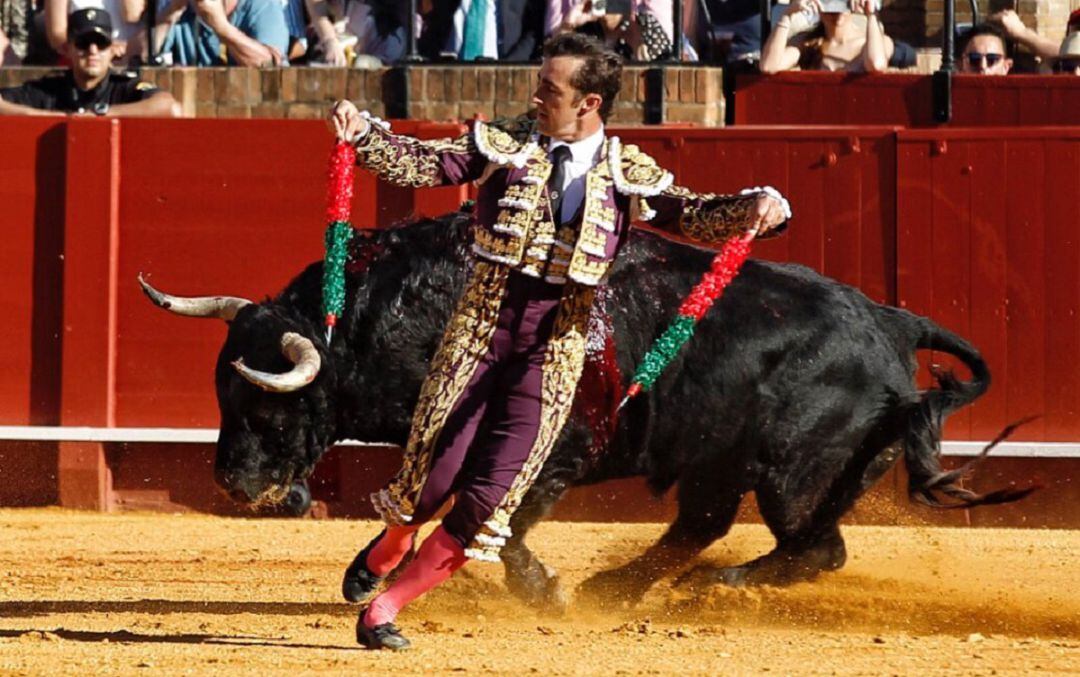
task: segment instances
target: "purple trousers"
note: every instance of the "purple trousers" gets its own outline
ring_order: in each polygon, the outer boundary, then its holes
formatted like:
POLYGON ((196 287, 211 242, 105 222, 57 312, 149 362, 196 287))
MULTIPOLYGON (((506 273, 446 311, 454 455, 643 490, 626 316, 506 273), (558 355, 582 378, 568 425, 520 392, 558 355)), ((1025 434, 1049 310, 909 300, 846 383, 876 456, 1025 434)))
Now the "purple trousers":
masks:
POLYGON ((467 548, 482 525, 494 512, 528 459, 540 426, 542 374, 546 348, 559 307, 564 287, 512 271, 509 278, 494 334, 488 350, 449 416, 433 451, 430 471, 414 510, 412 524, 418 525, 431 519, 451 495, 455 497, 454 505, 442 520, 443 529, 463 548, 467 548))

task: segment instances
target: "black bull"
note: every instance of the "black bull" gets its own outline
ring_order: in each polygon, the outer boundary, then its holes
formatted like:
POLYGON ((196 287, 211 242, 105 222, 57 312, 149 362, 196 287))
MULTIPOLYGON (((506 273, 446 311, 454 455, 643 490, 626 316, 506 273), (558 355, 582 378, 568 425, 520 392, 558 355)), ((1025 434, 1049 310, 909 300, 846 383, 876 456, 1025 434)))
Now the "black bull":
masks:
MULTIPOLYGON (((989 386, 990 373, 975 347, 925 318, 874 303, 859 292, 797 265, 750 260, 652 391, 635 399, 614 419, 614 406, 638 360, 674 315, 680 300, 709 265, 711 254, 642 233, 633 234, 621 255, 592 323, 589 357, 572 420, 511 523, 513 534, 502 553, 509 589, 533 605, 562 604, 557 575, 525 547, 524 536, 570 486, 643 475, 656 493, 678 485, 678 517, 659 541, 627 565, 592 577, 583 590, 597 594, 618 590, 623 599, 637 600, 658 579, 676 571, 729 529, 742 497, 751 490, 777 543, 772 552, 738 567, 696 569, 690 581, 732 584, 786 584, 842 567, 847 555, 837 522, 859 496, 903 455, 913 497, 931 505, 975 505, 1016 500, 1030 490, 1006 490, 980 496, 959 487, 960 473, 941 471, 938 438, 945 415, 977 399, 989 386), (969 382, 938 372, 936 387, 920 392, 913 383, 918 349, 932 349, 957 356, 973 374, 969 382)), ((215 379, 222 420, 216 460, 216 480, 237 499, 250 503, 280 500, 292 483, 307 477, 326 449, 343 438, 404 444, 422 379, 466 276, 469 218, 452 215, 384 231, 357 234, 348 271, 346 308, 331 346, 326 346, 320 308, 322 263, 312 264, 275 298, 258 304, 227 297, 184 299, 146 289, 154 301, 177 312, 230 319, 228 336, 218 361, 215 379), (284 351, 280 339, 289 331, 298 336, 284 351)))

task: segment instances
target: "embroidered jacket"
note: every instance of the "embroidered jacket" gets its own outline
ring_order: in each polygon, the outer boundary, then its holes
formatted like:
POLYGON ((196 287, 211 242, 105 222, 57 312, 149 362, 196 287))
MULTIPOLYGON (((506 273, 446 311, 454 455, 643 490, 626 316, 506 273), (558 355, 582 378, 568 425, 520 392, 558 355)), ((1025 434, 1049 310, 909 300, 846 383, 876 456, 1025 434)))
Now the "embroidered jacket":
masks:
POLYGON ((370 117, 369 131, 356 141, 357 163, 396 185, 416 187, 453 185, 476 181, 479 186, 476 206, 473 252, 477 256, 553 282, 573 281, 588 285, 604 284, 611 264, 628 233, 631 221, 642 221, 673 236, 704 244, 716 244, 749 230, 754 205, 761 191, 780 196, 771 189, 750 189, 738 195, 699 194, 672 184, 674 177, 635 145, 622 145, 616 135, 605 138, 598 164, 587 173, 584 203, 578 219, 557 229, 548 202, 546 187, 552 166, 541 138, 522 117, 503 127, 476 121, 470 133, 454 139, 426 141, 392 133, 386 123, 370 117))

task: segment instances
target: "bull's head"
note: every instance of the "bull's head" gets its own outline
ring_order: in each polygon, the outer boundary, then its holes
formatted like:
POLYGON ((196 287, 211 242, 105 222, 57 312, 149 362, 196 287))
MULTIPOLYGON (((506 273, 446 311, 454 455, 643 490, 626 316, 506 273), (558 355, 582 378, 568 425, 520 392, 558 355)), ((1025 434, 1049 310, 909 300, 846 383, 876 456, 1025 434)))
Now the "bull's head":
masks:
POLYGON ((215 480, 234 500, 251 505, 274 504, 284 499, 293 483, 307 477, 332 438, 333 420, 328 393, 333 370, 320 370, 323 361, 314 343, 302 335, 303 322, 271 303, 259 304, 238 297, 176 297, 156 290, 140 276, 139 281, 145 293, 157 306, 183 316, 225 319, 230 331, 217 361, 215 380, 221 420, 215 465, 215 480))

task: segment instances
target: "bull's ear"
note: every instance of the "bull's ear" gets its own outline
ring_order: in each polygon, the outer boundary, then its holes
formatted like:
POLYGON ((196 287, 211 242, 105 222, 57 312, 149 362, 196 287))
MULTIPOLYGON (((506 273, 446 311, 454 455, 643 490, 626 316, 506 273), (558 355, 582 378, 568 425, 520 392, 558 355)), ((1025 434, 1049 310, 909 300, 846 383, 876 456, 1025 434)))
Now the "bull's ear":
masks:
POLYGON ((240 309, 252 303, 250 300, 239 297, 223 296, 188 297, 175 296, 159 291, 147 282, 140 272, 137 279, 144 293, 156 306, 182 316, 222 319, 230 323, 236 316, 240 309))

